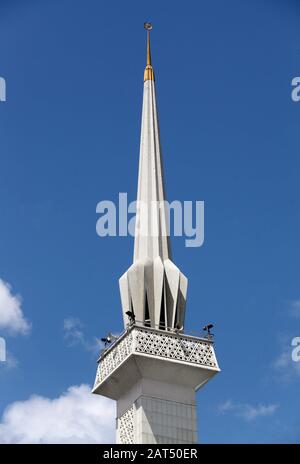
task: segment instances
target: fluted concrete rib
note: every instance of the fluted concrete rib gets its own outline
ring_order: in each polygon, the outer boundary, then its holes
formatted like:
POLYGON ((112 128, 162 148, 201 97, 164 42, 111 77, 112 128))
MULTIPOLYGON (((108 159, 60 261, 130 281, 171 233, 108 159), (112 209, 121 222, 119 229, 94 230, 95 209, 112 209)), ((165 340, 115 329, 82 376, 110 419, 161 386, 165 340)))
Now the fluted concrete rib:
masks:
POLYGON ((162 161, 154 79, 145 79, 144 86, 140 148, 135 237, 133 263, 120 279, 120 289, 123 312, 124 326, 128 323, 127 311, 132 311, 137 321, 141 322, 145 325, 166 330, 183 327, 187 288, 187 279, 171 260, 171 252, 168 225, 168 212, 165 195, 162 161))
POLYGON ((139 174, 138 181, 137 208, 134 254, 134 262, 145 258, 153 259, 159 256, 164 260, 171 257, 170 243, 167 228, 167 214, 165 202, 165 194, 161 153, 159 131, 155 93, 155 81, 151 80, 147 80, 144 84, 144 90, 141 133, 140 148, 139 174))

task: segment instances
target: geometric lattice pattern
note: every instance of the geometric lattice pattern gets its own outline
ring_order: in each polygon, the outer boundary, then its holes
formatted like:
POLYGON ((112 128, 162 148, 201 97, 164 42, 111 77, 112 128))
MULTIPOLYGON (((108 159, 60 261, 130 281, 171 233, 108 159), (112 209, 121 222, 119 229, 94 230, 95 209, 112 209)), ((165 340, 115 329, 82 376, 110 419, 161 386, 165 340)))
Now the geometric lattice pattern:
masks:
POLYGON ((117 341, 113 346, 113 350, 109 350, 104 353, 103 359, 98 366, 96 378, 96 384, 101 383, 126 357, 132 353, 133 332, 131 330, 126 337, 119 337, 119 344, 117 341))
POLYGON ((135 350, 138 352, 179 360, 187 362, 195 363, 217 368, 214 354, 210 343, 195 339, 190 339, 179 336, 166 335, 166 333, 151 332, 146 329, 138 329, 135 337, 136 343, 135 350))
POLYGON ((214 368, 218 368, 212 344, 209 340, 201 339, 196 338, 155 329, 136 326, 132 326, 129 330, 124 333, 111 347, 102 354, 98 366, 95 383, 95 387, 111 374, 131 353, 140 353, 164 358, 175 359, 179 361, 197 364, 214 368))
POLYGON ((119 440, 118 440, 120 444, 133 444, 134 442, 134 407, 132 404, 132 407, 125 412, 118 420, 118 432, 119 440))

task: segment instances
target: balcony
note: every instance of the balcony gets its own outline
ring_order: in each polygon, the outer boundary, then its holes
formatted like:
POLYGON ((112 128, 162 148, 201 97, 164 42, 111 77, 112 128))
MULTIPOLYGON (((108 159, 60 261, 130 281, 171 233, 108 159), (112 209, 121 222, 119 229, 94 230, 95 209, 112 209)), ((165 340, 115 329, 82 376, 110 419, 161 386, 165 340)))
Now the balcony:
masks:
POLYGON ((106 350, 102 354, 98 361, 98 367, 93 392, 116 399, 119 395, 119 391, 127 383, 127 388, 139 377, 157 378, 168 381, 174 377, 183 384, 195 383, 196 390, 220 370, 216 358, 212 340, 161 330, 136 325, 132 325, 106 350), (185 367, 185 374, 189 374, 189 380, 180 377, 185 367))

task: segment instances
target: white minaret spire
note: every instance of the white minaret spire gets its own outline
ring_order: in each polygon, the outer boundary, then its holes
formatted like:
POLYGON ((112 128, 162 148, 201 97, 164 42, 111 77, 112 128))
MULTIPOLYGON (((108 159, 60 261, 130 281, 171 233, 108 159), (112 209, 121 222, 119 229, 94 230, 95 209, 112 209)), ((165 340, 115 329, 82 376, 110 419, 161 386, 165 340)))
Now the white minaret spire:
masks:
POLYGON ((144 86, 138 183, 136 224, 133 263, 119 280, 125 331, 101 352, 93 392, 116 400, 116 435, 117 443, 124 444, 140 443, 145 444, 194 444, 198 442, 196 412, 196 399, 195 392, 204 385, 220 370, 216 358, 211 333, 204 337, 196 337, 183 333, 187 284, 187 279, 171 260, 170 245, 168 233, 168 213, 165 198, 161 151, 156 103, 154 73, 151 61, 150 42, 151 23, 144 23, 147 30, 147 62, 144 75, 144 86))
POLYGON ((152 260, 159 257, 163 260, 170 258, 170 246, 169 237, 167 233, 167 214, 165 202, 165 197, 161 150, 158 119, 156 102, 154 73, 151 62, 150 39, 150 29, 148 29, 147 44, 147 63, 144 74, 144 88, 141 131, 140 154, 137 201, 141 207, 137 209, 134 256, 134 262, 141 260, 148 259, 152 260), (161 208, 155 208, 156 205, 161 208))
POLYGON ((150 38, 151 23, 144 23, 147 30, 147 62, 144 74, 144 85, 138 182, 136 222, 133 264, 120 279, 120 289, 125 327, 128 322, 126 312, 133 311, 136 320, 148 326, 168 330, 176 328, 183 328, 187 286, 187 279, 180 271, 171 260, 171 253, 168 223, 169 217, 165 194, 159 128, 156 100, 154 72, 151 61, 150 38))

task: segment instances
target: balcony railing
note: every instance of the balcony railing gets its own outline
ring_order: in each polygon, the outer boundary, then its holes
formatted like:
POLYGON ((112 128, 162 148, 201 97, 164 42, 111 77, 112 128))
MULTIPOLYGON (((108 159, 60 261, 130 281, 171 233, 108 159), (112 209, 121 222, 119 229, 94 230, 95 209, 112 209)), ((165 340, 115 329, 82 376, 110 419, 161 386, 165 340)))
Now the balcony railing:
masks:
POLYGON ((172 359, 180 362, 196 364, 205 367, 218 370, 218 366, 213 347, 212 339, 202 338, 161 330, 136 325, 132 325, 106 350, 103 352, 98 361, 98 366, 94 388, 100 384, 132 354, 138 354, 167 359, 172 359))

